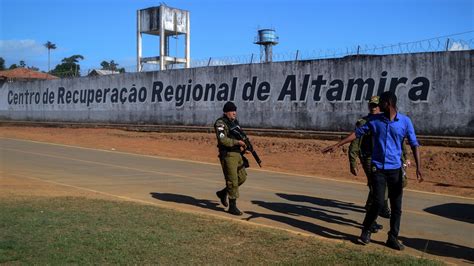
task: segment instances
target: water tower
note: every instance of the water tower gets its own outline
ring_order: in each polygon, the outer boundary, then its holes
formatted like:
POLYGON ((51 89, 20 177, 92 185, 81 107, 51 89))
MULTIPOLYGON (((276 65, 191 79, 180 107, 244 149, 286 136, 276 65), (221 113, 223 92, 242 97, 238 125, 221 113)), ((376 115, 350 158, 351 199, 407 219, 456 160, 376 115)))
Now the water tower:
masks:
POLYGON ((272 46, 278 44, 279 40, 278 36, 276 35, 275 30, 271 29, 260 29, 262 30, 258 30, 258 35, 256 38, 255 44, 261 45, 260 46, 260 62, 266 62, 272 62, 272 46), (263 57, 264 58, 266 59, 263 61, 263 57))
POLYGON ((165 5, 159 5, 161 6, 138 10, 137 13, 137 70, 138 72, 142 71, 143 63, 160 64, 160 70, 166 70, 169 64, 184 64, 185 69, 190 67, 190 19, 189 12, 184 10, 169 7, 165 5), (147 57, 142 57, 142 34, 146 34, 158 36, 160 37, 159 46, 159 56, 147 57), (185 35, 184 53, 185 57, 183 58, 170 56, 169 51, 169 45, 170 37, 175 37, 176 39, 180 35, 185 35))

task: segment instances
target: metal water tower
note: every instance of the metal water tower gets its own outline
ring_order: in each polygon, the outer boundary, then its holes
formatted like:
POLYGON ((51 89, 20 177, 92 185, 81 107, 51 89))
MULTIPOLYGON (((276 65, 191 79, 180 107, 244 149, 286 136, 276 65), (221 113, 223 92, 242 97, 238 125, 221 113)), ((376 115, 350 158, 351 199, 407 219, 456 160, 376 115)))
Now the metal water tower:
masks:
POLYGON ((184 64, 185 68, 190 68, 190 16, 188 11, 169 7, 165 5, 159 5, 161 6, 138 10, 137 13, 137 70, 138 72, 142 71, 143 63, 151 63, 160 65, 160 70, 165 70, 169 64, 184 64), (142 34, 146 34, 158 36, 160 37, 159 48, 159 56, 147 57, 142 57, 142 34), (184 34, 185 35, 184 58, 175 57, 169 56, 169 41, 170 37, 177 37, 184 34))
POLYGON ((255 44, 261 45, 260 46, 260 62, 272 62, 272 46, 277 45, 279 41, 279 37, 276 35, 275 30, 271 29, 260 29, 262 30, 258 30, 258 35, 256 38, 255 44), (265 61, 263 61, 263 58, 265 58, 265 61))

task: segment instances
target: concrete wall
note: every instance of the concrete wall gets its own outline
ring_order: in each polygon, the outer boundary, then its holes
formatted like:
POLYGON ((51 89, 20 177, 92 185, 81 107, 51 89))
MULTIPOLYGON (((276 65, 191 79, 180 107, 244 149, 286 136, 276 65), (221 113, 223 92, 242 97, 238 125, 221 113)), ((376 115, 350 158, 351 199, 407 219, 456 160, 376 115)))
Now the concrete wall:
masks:
POLYGON ((377 56, 355 56, 337 59, 210 67, 114 75, 106 76, 19 83, 3 83, 0 88, 0 119, 48 121, 56 121, 171 124, 176 125, 212 125, 216 118, 222 114, 222 105, 230 99, 238 106, 238 119, 245 127, 299 129, 328 131, 353 130, 355 120, 366 113, 367 99, 386 90, 394 90, 399 100, 399 111, 411 116, 418 134, 434 135, 474 136, 473 103, 473 50, 465 51, 377 56))

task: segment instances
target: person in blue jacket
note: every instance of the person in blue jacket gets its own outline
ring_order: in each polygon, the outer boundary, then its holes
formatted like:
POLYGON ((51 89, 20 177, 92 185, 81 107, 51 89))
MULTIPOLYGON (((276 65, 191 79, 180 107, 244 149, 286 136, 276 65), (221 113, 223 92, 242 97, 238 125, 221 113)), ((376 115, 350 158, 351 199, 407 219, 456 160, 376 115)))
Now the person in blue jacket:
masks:
POLYGON ((370 132, 372 136, 373 144, 371 167, 373 186, 374 202, 366 213, 363 223, 362 233, 358 239, 360 243, 365 245, 370 242, 371 233, 370 229, 377 217, 381 208, 383 209, 385 188, 387 187, 391 210, 390 225, 390 229, 386 243, 388 247, 398 250, 403 250, 404 246, 398 239, 400 227, 403 189, 403 182, 401 173, 402 169, 402 145, 405 138, 406 138, 413 152, 416 165, 416 175, 418 182, 423 182, 420 157, 419 144, 416 137, 414 128, 410 118, 402 114, 397 111, 397 97, 393 92, 388 91, 380 94, 380 106, 382 113, 377 115, 372 116, 370 120, 338 143, 327 147, 322 150, 323 153, 330 152, 341 146, 365 135, 370 132))

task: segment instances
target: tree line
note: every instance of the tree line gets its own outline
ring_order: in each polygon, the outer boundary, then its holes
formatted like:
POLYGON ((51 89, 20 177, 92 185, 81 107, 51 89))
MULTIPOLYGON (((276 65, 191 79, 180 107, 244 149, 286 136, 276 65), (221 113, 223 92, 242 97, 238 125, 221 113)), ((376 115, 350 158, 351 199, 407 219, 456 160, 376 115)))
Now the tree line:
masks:
MULTIPOLYGON (((48 73, 55 76, 62 78, 71 77, 77 77, 81 76, 80 60, 84 60, 84 56, 80 55, 74 55, 62 59, 60 64, 57 64, 54 69, 50 70, 50 55, 51 51, 57 48, 56 44, 52 43, 51 41, 47 41, 44 45, 45 48, 48 49, 48 71, 43 73, 48 73)), ((35 71, 39 71, 39 68, 34 66, 27 66, 25 60, 20 60, 18 64, 15 63, 10 65, 7 69, 4 58, 0 57, 0 71, 3 70, 19 68, 27 68, 35 71)), ((101 70, 105 70, 112 71, 118 73, 125 73, 125 68, 121 67, 120 69, 118 62, 117 64, 114 60, 107 61, 105 60, 100 63, 101 70)))

